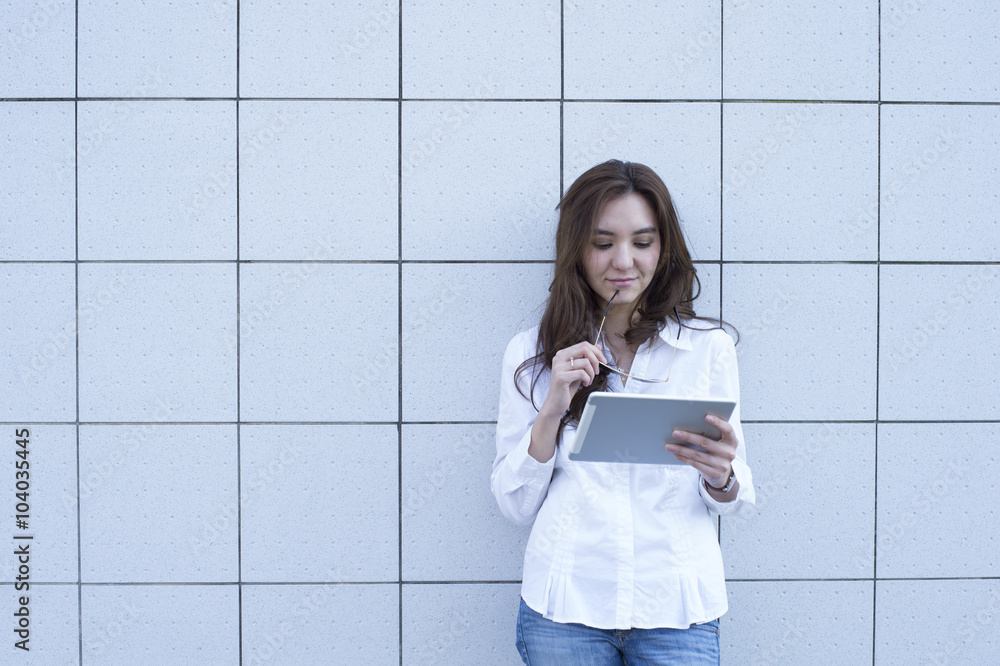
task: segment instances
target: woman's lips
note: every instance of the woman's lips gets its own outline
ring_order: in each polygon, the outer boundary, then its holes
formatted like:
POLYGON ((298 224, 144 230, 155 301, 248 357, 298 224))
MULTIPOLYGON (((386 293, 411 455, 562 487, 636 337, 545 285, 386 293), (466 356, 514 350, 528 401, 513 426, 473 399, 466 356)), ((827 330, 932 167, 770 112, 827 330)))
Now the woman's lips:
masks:
POLYGON ((634 278, 628 278, 630 279, 618 280, 608 280, 613 284, 619 287, 629 286, 634 280, 634 278))

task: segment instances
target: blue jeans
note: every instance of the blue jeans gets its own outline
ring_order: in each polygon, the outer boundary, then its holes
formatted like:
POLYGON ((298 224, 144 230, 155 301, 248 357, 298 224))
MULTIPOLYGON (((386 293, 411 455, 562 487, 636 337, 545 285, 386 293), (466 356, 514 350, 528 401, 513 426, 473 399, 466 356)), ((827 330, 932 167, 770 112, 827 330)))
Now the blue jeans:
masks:
POLYGON ((658 628, 654 629, 635 628, 626 630, 600 629, 577 623, 560 623, 547 619, 529 607, 522 598, 520 602, 517 625, 517 647, 524 663, 529 666, 649 666, 671 664, 718 666, 720 661, 718 620, 692 625, 687 629, 658 628))

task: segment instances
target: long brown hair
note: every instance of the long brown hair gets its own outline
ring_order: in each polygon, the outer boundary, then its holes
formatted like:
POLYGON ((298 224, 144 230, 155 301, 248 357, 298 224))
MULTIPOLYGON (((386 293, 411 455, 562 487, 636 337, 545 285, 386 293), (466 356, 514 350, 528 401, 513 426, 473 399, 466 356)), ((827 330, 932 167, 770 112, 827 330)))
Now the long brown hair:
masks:
MULTIPOLYGON (((631 322, 638 311, 639 318, 626 330, 625 339, 629 348, 636 349, 660 331, 675 308, 681 318, 707 320, 719 327, 728 324, 718 319, 696 316, 692 303, 700 293, 700 283, 685 242, 669 191, 658 175, 645 165, 612 159, 589 169, 574 182, 556 207, 560 212, 556 238, 556 257, 549 298, 540 323, 535 356, 524 361, 515 371, 515 384, 526 399, 516 380, 522 372, 541 363, 551 371, 552 361, 556 352, 584 340, 591 341, 603 313, 599 298, 587 282, 584 264, 600 214, 608 202, 631 193, 642 196, 654 212, 661 250, 656 269, 648 287, 633 305, 627 320, 631 322)), ((566 424, 578 422, 589 393, 606 390, 609 374, 608 368, 602 368, 590 386, 582 386, 572 399, 567 413, 562 416, 557 433, 557 440, 566 424)), ((535 374, 530 387, 533 407, 535 385, 541 373, 535 374)))

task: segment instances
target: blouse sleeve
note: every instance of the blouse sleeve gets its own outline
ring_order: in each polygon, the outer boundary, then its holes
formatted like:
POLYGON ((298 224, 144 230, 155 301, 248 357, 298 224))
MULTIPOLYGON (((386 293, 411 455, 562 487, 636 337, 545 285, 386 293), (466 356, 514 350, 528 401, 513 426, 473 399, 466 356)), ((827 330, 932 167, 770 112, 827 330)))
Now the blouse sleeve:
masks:
MULTIPOLYGON (((530 400, 522 396, 516 388, 514 376, 516 368, 528 357, 526 351, 529 334, 519 334, 508 345, 503 357, 496 439, 497 454, 492 466, 491 487, 502 514, 517 525, 526 525, 533 521, 546 495, 555 464, 555 452, 547 462, 539 462, 528 453, 532 428, 538 413, 530 400)), ((526 395, 530 395, 530 371, 521 375, 521 385, 526 395)))
POLYGON ((736 497, 728 502, 721 502, 712 497, 699 478, 699 492, 704 502, 710 510, 721 515, 746 515, 750 513, 755 502, 755 492, 751 471, 746 462, 746 452, 740 416, 739 381, 735 345, 727 333, 721 333, 724 338, 723 348, 715 362, 711 373, 710 394, 713 399, 735 400, 736 405, 729 421, 733 427, 738 443, 735 459, 731 463, 740 487, 736 497))

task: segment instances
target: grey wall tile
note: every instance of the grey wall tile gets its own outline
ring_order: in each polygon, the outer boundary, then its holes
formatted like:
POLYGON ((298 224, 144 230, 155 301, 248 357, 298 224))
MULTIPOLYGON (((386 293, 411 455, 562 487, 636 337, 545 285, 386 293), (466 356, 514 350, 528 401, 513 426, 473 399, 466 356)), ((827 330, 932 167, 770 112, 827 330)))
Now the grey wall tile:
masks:
POLYGON ((404 259, 466 260, 547 259, 553 258, 557 196, 539 210, 537 199, 558 190, 559 156, 559 103, 465 101, 461 102, 407 102, 402 105, 401 171, 402 175, 402 237, 404 259))
POLYGON ((928 423, 914 424, 888 423, 879 426, 878 449, 879 488, 877 534, 877 564, 879 577, 901 578, 994 576, 1000 566, 995 527, 1000 510, 1000 501, 992 493, 981 493, 980 480, 1000 473, 1000 457, 991 448, 983 449, 983 443, 998 441, 1000 426, 994 423, 928 423))
MULTIPOLYGON (((250 263, 241 265, 240 334, 240 415, 245 420, 327 421, 348 420, 395 420, 398 415, 398 267, 393 264, 338 264, 302 262, 298 263, 250 263)), ((226 342, 235 344, 235 335, 226 342)))
MULTIPOLYGON (((0 328, 0 392, 5 397, 0 403, 0 420, 51 421, 73 421, 76 417, 76 339, 77 313, 75 304, 73 264, 0 264, 0 310, 8 324, 0 328)), ((85 317, 87 301, 80 299, 80 317, 85 317)))
POLYGON ((10 619, 11 629, 7 644, 4 648, 6 663, 79 665, 79 619, 78 586, 71 584, 41 585, 31 581, 29 589, 16 590, 13 584, 0 584, 0 612, 10 619), (19 626, 23 617, 29 623, 25 630, 19 626), (27 651, 23 651, 14 645, 23 641, 27 651), (27 608, 27 616, 15 617, 15 613, 24 613, 23 608, 27 608), (26 597, 27 605, 22 607, 21 599, 26 597))
POLYGON ((252 97, 393 97, 398 96, 399 44, 399 4, 388 0, 350 5, 343 3, 304 3, 257 0, 243 0, 240 4, 240 95, 252 97))
MULTIPOLYGON (((705 263, 697 263, 695 267, 701 290, 694 302, 694 309, 697 316, 715 318, 720 318, 720 311, 721 289, 720 285, 721 277, 721 268, 719 264, 705 263)), ((693 290, 697 293, 697 286, 693 286, 693 290)))
POLYGON ((478 4, 473 12, 463 0, 441 0, 435 3, 405 1, 401 3, 404 16, 402 42, 403 96, 425 98, 558 98, 560 85, 560 1, 552 0, 478 4))
POLYGON ((265 585, 245 584, 242 588, 242 653, 244 662, 250 664, 284 664, 296 666, 338 664, 399 664, 399 588, 394 584, 265 585))
POLYGON ((828 99, 875 100, 878 95, 878 47, 878 4, 867 0, 848 0, 834 4, 792 3, 756 3, 739 0, 723 0, 724 43, 724 97, 746 99, 828 99))
POLYGON ((499 402, 500 368, 505 348, 515 333, 534 327, 543 315, 553 265, 546 263, 530 264, 403 264, 403 311, 403 419, 407 421, 445 420, 495 420, 499 402))
POLYGON ((198 3, 189 6, 143 0, 127 3, 113 3, 106 0, 78 0, 79 92, 81 96, 120 97, 207 97, 232 96, 236 95, 237 5, 226 1, 198 3))
POLYGON ((7 0, 0 5, 4 22, 4 37, 0 42, 0 97, 74 97, 75 88, 76 0, 7 0))
MULTIPOLYGON (((612 158, 644 164, 654 170, 668 188, 694 260, 716 260, 720 259, 720 170, 719 104, 567 103, 564 107, 564 191, 568 189, 581 174, 595 165, 612 158)), ((558 201, 558 194, 546 194, 543 203, 550 208, 558 201)))
POLYGON ((872 660, 873 586, 872 581, 747 581, 727 583, 730 600, 730 609, 720 622, 720 641, 724 664, 825 665, 870 664, 872 660))
POLYGON ((962 105, 884 105, 881 116, 880 235, 882 260, 914 261, 1000 261, 1000 197, 996 185, 1000 177, 1000 111, 997 107, 962 105))
POLYGON ((496 455, 496 426, 491 424, 452 424, 430 425, 403 425, 402 465, 402 488, 403 580, 508 580, 520 578, 529 529, 512 524, 501 515, 489 483, 491 464, 496 455))
POLYGON ((887 265, 881 267, 879 319, 879 417, 885 420, 995 420, 1000 412, 1000 385, 994 373, 984 369, 996 367, 1000 356, 996 348, 994 335, 1000 310, 1000 285, 997 265, 887 265))
POLYGON ((110 101, 79 103, 78 166, 79 243, 81 259, 236 259, 236 103, 229 101, 110 101))
POLYGON ((875 417, 876 365, 876 266, 868 265, 820 264, 732 264, 723 266, 723 314, 740 331, 739 360, 743 419, 818 419, 843 420, 871 419, 875 417))
POLYGON ((236 269, 234 265, 207 264, 128 264, 96 263, 79 265, 79 381, 80 421, 175 421, 236 420, 236 348, 230 341, 236 340, 236 269))
POLYGON ((875 482, 875 428, 873 424, 762 424, 750 423, 743 425, 747 440, 748 461, 754 476, 756 515, 746 519, 724 517, 721 522, 721 541, 728 576, 739 579, 825 578, 850 578, 871 577, 874 572, 875 482))
POLYGON ((878 134, 877 110, 873 105, 823 104, 727 104, 724 109, 723 210, 724 259, 731 260, 875 260, 877 256, 877 224, 863 224, 863 214, 877 206, 878 134))
POLYGON ((974 0, 948 5, 908 0, 890 0, 881 4, 881 87, 883 100, 930 101, 969 101, 1000 102, 1000 82, 995 75, 1000 63, 1000 46, 995 37, 995 28, 1000 22, 1000 7, 986 0, 974 0))
POLYGON ((398 437, 396 425, 260 425, 241 427, 242 580, 252 582, 398 581, 398 437))
POLYGON ((466 664, 470 666, 511 666, 522 663, 516 647, 516 626, 519 600, 520 584, 457 584, 404 584, 402 588, 403 610, 403 627, 402 644, 404 664, 466 664))
MULTIPOLYGON (((702 284, 697 313, 724 317, 743 334, 738 348, 749 460, 758 488, 758 516, 720 520, 731 597, 721 633, 725 663, 988 663, 996 647, 995 503, 970 479, 991 476, 1000 384, 993 379, 998 277, 997 119, 1000 9, 983 0, 955 3, 848 0, 831 5, 747 3, 743 0, 485 5, 380 1, 361 5, 221 0, 195 5, 91 0, 74 1, 0 4, 0 365, 0 422, 32 430, 32 644, 35 662, 100 664, 245 662, 520 664, 515 645, 518 582, 529 529, 505 522, 488 490, 501 354, 513 334, 537 325, 548 295, 560 196, 585 169, 612 157, 649 164, 672 193, 702 284)), ((12 553, 0 558, 0 590, 13 614, 12 553)))
POLYGON ((563 8, 564 24, 564 58, 565 96, 574 99, 660 99, 669 98, 692 99, 719 98, 721 90, 720 60, 722 37, 720 8, 717 2, 706 3, 676 0, 666 3, 651 4, 631 0, 624 2, 565 3, 563 8))
POLYGON ((238 587, 234 585, 137 585, 83 586, 81 603, 83 663, 108 665, 150 663, 175 664, 231 664, 239 662, 239 606, 238 587))
POLYGON ((875 626, 875 664, 879 666, 911 664, 915 662, 945 664, 982 664, 994 662, 1000 646, 997 624, 1000 607, 1000 581, 993 580, 930 580, 878 581, 877 586, 875 626))
POLYGON ((11 545, 0 559, 0 581, 25 583, 30 586, 37 582, 76 582, 78 577, 76 428, 72 425, 38 424, 25 423, 17 426, 5 425, 10 458, 9 471, 0 482, 0 489, 10 500, 4 514, 12 533, 11 545), (27 579, 20 570, 22 547, 27 547, 29 554, 27 579), (15 521, 17 516, 26 513, 18 510, 22 502, 29 506, 23 528, 15 521))
POLYGON ((398 104, 387 102, 243 101, 240 107, 240 259, 309 259, 394 260, 398 257, 398 104))
POLYGON ((0 236, 0 260, 75 260, 75 185, 74 111, 72 102, 10 102, 0 104, 0 236))
POLYGON ((203 425, 148 424, 140 426, 80 426, 80 490, 81 574, 85 582, 224 582, 238 579, 238 532, 235 520, 220 526, 219 517, 230 515, 237 502, 237 433, 234 425, 203 425))

